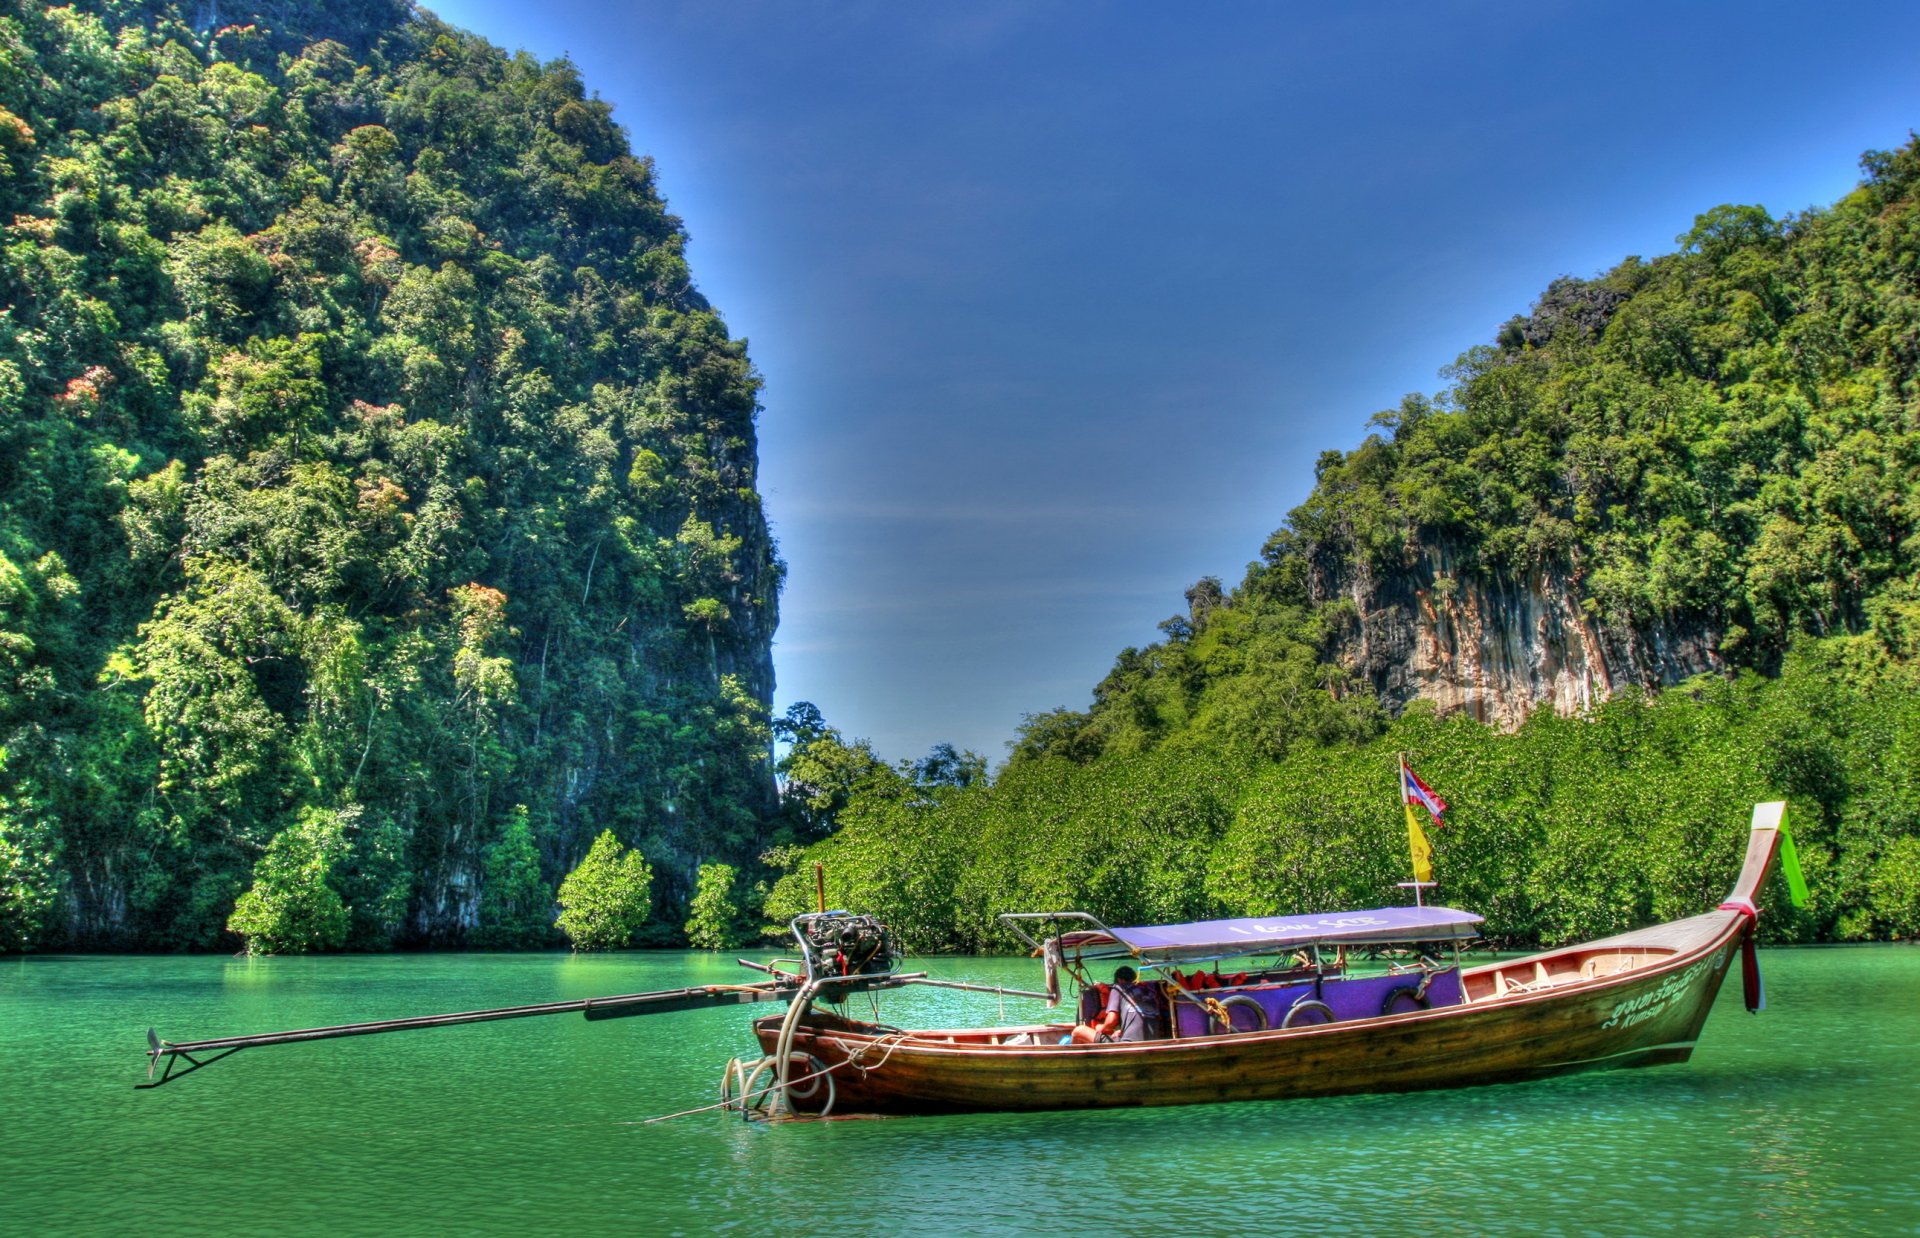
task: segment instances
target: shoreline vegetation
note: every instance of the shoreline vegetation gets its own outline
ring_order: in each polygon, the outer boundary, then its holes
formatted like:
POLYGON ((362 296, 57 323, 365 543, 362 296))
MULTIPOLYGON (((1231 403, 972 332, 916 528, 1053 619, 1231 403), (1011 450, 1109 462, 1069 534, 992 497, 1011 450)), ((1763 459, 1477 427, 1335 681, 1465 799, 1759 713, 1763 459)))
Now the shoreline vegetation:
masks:
POLYGON ((990 782, 938 783, 875 760, 832 788, 817 788, 836 816, 836 830, 775 886, 765 908, 772 921, 812 908, 812 861, 826 865, 829 903, 879 914, 915 952, 997 952, 1009 948, 991 918, 1000 910, 1096 909, 1110 923, 1138 924, 1402 903, 1409 862, 1395 776, 1401 750, 1449 800, 1444 827, 1427 829, 1438 884, 1431 900, 1480 912, 1495 947, 1521 948, 1589 939, 1713 908, 1736 868, 1753 801, 1786 797, 1814 905, 1791 909, 1780 887, 1761 931, 1768 943, 1871 941, 1920 937, 1920 785, 1920 694, 1910 672, 1887 665, 1867 638, 1842 638, 1797 648, 1779 676, 1703 677, 1654 696, 1629 691, 1579 717, 1541 711, 1510 735, 1418 702, 1366 743, 1302 744, 1281 760, 1226 761, 1201 748, 1171 746, 1079 764, 1056 755, 1016 760, 990 782))
POLYGON ((1861 186, 1836 204, 1777 219, 1757 206, 1714 206, 1665 254, 1562 280, 1445 373, 1449 387, 1376 414, 1358 448, 1321 454, 1313 487, 1234 587, 1203 578, 1151 646, 1122 651, 1088 707, 1029 714, 1003 768, 943 745, 919 761, 888 762, 805 705, 770 718, 780 564, 757 494, 758 375, 695 284, 651 168, 570 64, 506 53, 397 0, 262 3, 202 30, 179 4, 92 0, 0 16, 0 653, 0 951, 537 948, 558 944, 561 912, 580 945, 734 945, 812 904, 812 862, 826 864, 830 902, 881 915, 914 951, 996 951, 995 911, 1081 907, 1133 923, 1395 902, 1407 870, 1393 755, 1402 750, 1453 806, 1431 838, 1440 899, 1482 912, 1496 944, 1551 944, 1696 912, 1721 896, 1754 800, 1787 798, 1815 904, 1765 919, 1769 941, 1879 940, 1920 936, 1920 143, 1864 155, 1861 186), (1409 696, 1411 645, 1379 634, 1489 627, 1536 665, 1565 654, 1486 600, 1549 592, 1580 634, 1597 701, 1569 717, 1539 705, 1511 734, 1409 696))

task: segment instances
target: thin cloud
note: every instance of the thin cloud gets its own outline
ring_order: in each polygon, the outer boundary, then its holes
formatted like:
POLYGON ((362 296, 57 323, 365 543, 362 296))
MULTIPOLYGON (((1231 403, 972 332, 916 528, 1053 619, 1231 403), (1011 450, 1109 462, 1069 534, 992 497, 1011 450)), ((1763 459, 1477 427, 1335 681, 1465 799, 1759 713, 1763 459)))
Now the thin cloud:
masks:
POLYGON ((917 613, 931 609, 1022 606, 1102 600, 1128 602, 1159 597, 1165 594, 1164 581, 1137 581, 1037 579, 1018 583, 998 581, 992 583, 945 588, 890 589, 884 592, 813 594, 798 599, 790 596, 783 626, 796 624, 806 617, 843 614, 917 613))
POLYGON ((1162 524, 1182 514, 1174 505, 1093 504, 926 503, 906 500, 835 498, 781 498, 780 514, 790 518, 821 520, 871 520, 1006 525, 1071 522, 1099 524, 1138 523, 1162 524))

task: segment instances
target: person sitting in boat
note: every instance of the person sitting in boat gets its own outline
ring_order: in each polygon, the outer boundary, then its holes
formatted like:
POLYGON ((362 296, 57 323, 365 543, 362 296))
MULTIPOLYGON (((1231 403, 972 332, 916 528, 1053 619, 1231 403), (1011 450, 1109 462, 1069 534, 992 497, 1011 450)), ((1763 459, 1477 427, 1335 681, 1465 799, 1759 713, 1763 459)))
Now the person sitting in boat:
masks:
POLYGON ((1123 965, 1117 968, 1103 1010, 1088 1024, 1082 1024, 1073 1031, 1072 1040, 1079 1044, 1107 1040, 1126 1042, 1163 1038, 1166 1034, 1165 1020, 1152 985, 1138 983, 1138 973, 1131 966, 1123 965))

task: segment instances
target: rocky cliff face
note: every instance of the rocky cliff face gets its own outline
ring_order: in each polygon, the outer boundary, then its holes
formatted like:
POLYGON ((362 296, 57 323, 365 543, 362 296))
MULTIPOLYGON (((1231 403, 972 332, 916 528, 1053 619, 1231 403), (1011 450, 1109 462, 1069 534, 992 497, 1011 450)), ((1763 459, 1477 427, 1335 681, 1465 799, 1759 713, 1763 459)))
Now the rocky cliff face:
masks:
POLYGON ((1318 560, 1313 581, 1316 602, 1349 601, 1355 614, 1335 653, 1341 665, 1364 678, 1388 705, 1398 709, 1417 699, 1432 700, 1443 714, 1464 710, 1477 720, 1509 730, 1520 725, 1533 710, 1547 706, 1561 713, 1576 713, 1632 684, 1653 689, 1726 666, 1717 652, 1717 635, 1700 623, 1616 630, 1587 615, 1576 580, 1566 570, 1534 570, 1523 577, 1487 579, 1461 572, 1446 550, 1428 546, 1412 566, 1386 576, 1361 563, 1318 560))

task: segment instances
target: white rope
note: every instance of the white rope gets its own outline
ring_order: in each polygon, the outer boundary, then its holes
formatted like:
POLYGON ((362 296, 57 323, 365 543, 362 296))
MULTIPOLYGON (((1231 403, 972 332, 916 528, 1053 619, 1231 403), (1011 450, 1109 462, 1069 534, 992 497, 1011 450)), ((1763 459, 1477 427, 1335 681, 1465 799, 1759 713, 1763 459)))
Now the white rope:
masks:
POLYGON ((844 1064, 851 1064, 865 1075, 884 1067, 897 1048, 913 1037, 909 1032, 897 1032, 869 1041, 856 1050, 850 1050, 845 1042, 836 1038, 832 1041, 845 1056, 844 1064), (887 1045, 886 1051, 879 1062, 869 1066, 863 1060, 869 1052, 883 1045, 887 1045))

